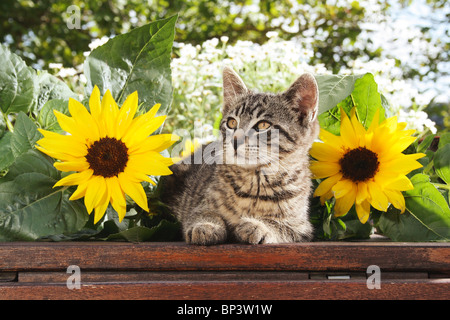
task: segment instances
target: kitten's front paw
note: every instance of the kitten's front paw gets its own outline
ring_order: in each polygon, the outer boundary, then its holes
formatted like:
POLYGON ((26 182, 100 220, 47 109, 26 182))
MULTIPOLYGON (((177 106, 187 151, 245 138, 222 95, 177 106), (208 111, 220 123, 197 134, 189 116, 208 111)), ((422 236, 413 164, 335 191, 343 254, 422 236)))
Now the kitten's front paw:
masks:
POLYGON ((251 220, 245 220, 238 225, 235 230, 235 234, 238 241, 245 243, 254 244, 275 243, 276 241, 275 237, 272 231, 262 222, 256 220, 255 218, 251 220))
POLYGON ((193 225, 188 229, 187 229, 185 234, 186 242, 190 244, 203 245, 212 245, 225 242, 226 238, 226 231, 225 227, 220 225, 208 222, 200 222, 193 225))

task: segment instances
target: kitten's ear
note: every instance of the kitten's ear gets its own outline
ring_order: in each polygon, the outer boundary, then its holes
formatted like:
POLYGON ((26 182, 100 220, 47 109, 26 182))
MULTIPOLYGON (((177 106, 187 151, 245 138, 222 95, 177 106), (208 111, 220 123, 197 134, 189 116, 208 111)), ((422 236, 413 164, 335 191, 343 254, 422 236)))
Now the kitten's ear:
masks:
POLYGON ((318 112, 319 92, 317 83, 313 75, 305 73, 296 80, 284 94, 286 100, 291 104, 294 109, 298 110, 299 114, 299 119, 301 123, 304 123, 306 119, 306 121, 310 122, 316 119, 318 112))
POLYGON ((247 93, 247 88, 242 80, 236 72, 232 68, 225 66, 223 70, 223 88, 224 108, 224 112, 227 108, 236 97, 241 95, 247 93))

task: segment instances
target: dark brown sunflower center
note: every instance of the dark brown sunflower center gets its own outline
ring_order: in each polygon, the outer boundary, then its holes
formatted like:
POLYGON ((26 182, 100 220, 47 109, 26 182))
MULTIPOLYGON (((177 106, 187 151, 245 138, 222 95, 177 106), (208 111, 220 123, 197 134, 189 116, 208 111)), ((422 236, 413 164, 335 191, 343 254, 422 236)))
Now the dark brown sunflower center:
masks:
POLYGON ((128 161, 128 149, 123 142, 114 138, 106 137, 93 143, 88 149, 88 154, 86 155, 86 159, 94 173, 94 175, 99 175, 106 178, 116 176, 124 170, 128 161))
POLYGON ((363 147, 358 147, 360 148, 349 150, 339 161, 343 177, 351 180, 354 182, 362 182, 374 177, 379 167, 379 163, 378 159, 377 154, 363 147))

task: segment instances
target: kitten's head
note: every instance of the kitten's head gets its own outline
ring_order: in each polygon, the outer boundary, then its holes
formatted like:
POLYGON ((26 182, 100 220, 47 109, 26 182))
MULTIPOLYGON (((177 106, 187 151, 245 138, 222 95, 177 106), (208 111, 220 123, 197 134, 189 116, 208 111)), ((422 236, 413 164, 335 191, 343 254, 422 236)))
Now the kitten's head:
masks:
POLYGON ((224 67, 223 74, 224 103, 222 112, 223 116, 220 126, 223 142, 224 160, 226 164, 236 164, 248 167, 256 167, 282 160, 292 155, 302 154, 306 155, 318 133, 318 123, 317 119, 319 95, 318 88, 315 78, 309 74, 303 74, 284 92, 280 94, 264 93, 256 93, 248 90, 240 77, 230 67, 224 67))

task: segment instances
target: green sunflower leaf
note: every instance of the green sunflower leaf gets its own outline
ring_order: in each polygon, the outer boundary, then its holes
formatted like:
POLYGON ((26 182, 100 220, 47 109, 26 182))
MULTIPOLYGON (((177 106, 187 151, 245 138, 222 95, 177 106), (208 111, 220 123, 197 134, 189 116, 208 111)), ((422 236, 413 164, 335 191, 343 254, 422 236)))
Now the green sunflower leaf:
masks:
POLYGON ((400 211, 390 206, 387 212, 382 214, 378 222, 377 226, 384 235, 395 241, 429 241, 433 240, 450 241, 450 210, 446 201, 442 195, 432 184, 429 177, 423 174, 417 174, 410 179, 415 189, 404 192, 406 207, 405 213, 401 214, 400 211))
MULTIPOLYGON (((68 109, 68 105, 67 101, 71 98, 78 100, 79 99, 78 95, 73 92, 68 86, 68 85, 56 77, 52 75, 45 71, 40 71, 37 77, 37 83, 39 89, 35 99, 33 109, 37 113, 44 107, 46 103, 55 99, 62 100, 66 101, 65 107, 66 111, 68 109)), ((59 107, 57 110, 63 112, 59 107)))
POLYGON ((353 92, 356 80, 364 76, 362 75, 315 75, 316 80, 319 88, 319 115, 335 107, 339 103, 347 97, 353 92))
MULTIPOLYGON (((330 132, 336 135, 340 134, 341 108, 349 115, 351 110, 355 107, 358 118, 366 129, 370 126, 376 111, 380 108, 380 121, 385 119, 384 107, 382 97, 378 91, 378 87, 372 74, 368 73, 364 75, 346 76, 346 81, 342 80, 337 82, 336 87, 330 86, 335 91, 335 95, 330 95, 335 98, 332 102, 339 100, 331 109, 328 105, 323 109, 329 108, 324 112, 319 108, 319 121, 321 128, 330 132), (348 96, 343 95, 348 93, 348 96)), ((327 102, 330 89, 328 87, 325 92, 321 94, 319 100, 324 95, 327 102)), ((319 90, 321 90, 320 83, 319 90)))
POLYGON ((5 119, 5 117, 2 112, 0 108, 0 138, 2 138, 6 131, 7 125, 5 119))
POLYGON ((53 166, 51 161, 39 151, 32 149, 18 157, 7 174, 0 182, 0 241, 35 240, 45 236, 76 232, 83 227, 88 219, 88 215, 82 201, 69 201, 69 195, 64 188, 53 188, 54 184, 61 178, 60 173, 53 166))
POLYGON ((35 70, 27 66, 23 60, 18 56, 10 51, 6 46, 0 44, 0 108, 4 115, 8 115, 12 113, 16 113, 21 111, 25 112, 29 111, 33 103, 37 89, 36 76, 35 70))
POLYGON ((438 146, 438 148, 443 148, 445 145, 450 144, 450 132, 447 132, 440 135, 438 146))
POLYGON ((450 184, 450 144, 447 144, 440 148, 439 148, 435 154, 434 159, 434 164, 435 170, 437 174, 446 184, 450 184))
POLYGON ((160 113, 165 115, 172 99, 172 86, 170 62, 174 35, 174 29, 177 16, 172 17, 154 22, 133 30, 128 33, 116 36, 105 44, 93 50, 85 62, 84 67, 86 77, 88 81, 86 90, 88 96, 96 84, 99 88, 102 95, 109 89, 119 106, 123 103, 128 95, 137 90, 139 98, 139 102, 147 112, 155 103, 161 103, 160 113))
POLYGON ((38 131, 36 126, 32 120, 25 114, 22 112, 18 114, 14 129, 13 135, 11 139, 11 149, 14 156, 16 158, 30 149, 34 148, 35 144, 42 136, 38 131))
POLYGON ((368 73, 361 78, 355 81, 354 90, 351 95, 353 100, 356 107, 356 111, 359 121, 363 124, 365 128, 369 127, 375 114, 377 110, 380 110, 380 120, 384 120, 384 109, 383 107, 380 93, 378 91, 378 86, 374 79, 374 75, 368 73))
POLYGON ((54 109, 64 114, 69 115, 68 106, 68 102, 60 99, 53 99, 46 102, 41 109, 37 118, 38 122, 43 129, 63 134, 65 132, 61 128, 54 113, 54 109))
POLYGON ((14 156, 11 150, 10 143, 11 145, 11 139, 13 135, 11 132, 6 132, 0 139, 0 171, 7 169, 14 161, 14 156))
POLYGON ((24 113, 20 112, 17 117, 13 133, 7 131, 0 140, 0 170, 6 169, 19 157, 35 146, 36 141, 40 139, 42 136, 37 130, 37 128, 33 121, 24 113))

